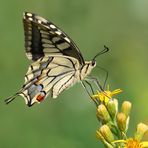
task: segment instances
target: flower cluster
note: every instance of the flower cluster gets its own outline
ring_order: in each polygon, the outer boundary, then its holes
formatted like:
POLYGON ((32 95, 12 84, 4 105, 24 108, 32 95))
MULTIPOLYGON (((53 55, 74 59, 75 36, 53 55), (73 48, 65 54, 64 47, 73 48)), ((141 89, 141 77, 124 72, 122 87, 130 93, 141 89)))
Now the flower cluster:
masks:
POLYGON ((92 96, 93 101, 98 102, 99 102, 97 106, 97 117, 100 123, 101 123, 99 128, 96 133, 97 138, 101 140, 106 147, 111 148, 148 148, 148 143, 147 141, 143 142, 141 142, 143 136, 148 130, 148 126, 142 123, 140 123, 137 125, 137 129, 133 137, 131 138, 130 139, 127 135, 127 131, 129 126, 130 113, 132 105, 131 102, 127 101, 125 101, 123 102, 120 110, 118 110, 118 100, 112 97, 115 95, 123 91, 121 89, 117 89, 113 91, 106 90, 108 91, 100 92, 96 92, 98 93, 92 96))

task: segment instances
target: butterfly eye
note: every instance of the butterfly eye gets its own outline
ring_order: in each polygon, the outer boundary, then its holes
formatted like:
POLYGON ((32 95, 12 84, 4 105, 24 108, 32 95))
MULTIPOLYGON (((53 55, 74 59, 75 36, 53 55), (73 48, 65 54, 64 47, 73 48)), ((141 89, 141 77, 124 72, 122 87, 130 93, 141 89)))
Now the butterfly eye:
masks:
POLYGON ((94 60, 92 60, 92 64, 91 62, 92 66, 94 66, 96 65, 96 61, 94 60))

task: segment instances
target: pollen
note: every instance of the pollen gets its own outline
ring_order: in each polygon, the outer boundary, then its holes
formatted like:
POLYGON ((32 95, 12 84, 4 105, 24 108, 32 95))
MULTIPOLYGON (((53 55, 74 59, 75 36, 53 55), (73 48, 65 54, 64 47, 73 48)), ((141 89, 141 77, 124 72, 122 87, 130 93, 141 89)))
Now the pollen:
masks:
POLYGON ((126 143, 125 148, 142 148, 142 146, 139 141, 138 141, 135 139, 129 138, 131 139, 126 140, 126 143))

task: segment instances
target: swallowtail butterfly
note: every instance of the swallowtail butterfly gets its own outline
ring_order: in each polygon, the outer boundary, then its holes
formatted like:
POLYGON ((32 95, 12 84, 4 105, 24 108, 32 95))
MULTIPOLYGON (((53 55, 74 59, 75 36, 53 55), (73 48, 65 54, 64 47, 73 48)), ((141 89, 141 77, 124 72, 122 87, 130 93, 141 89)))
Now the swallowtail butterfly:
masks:
POLYGON ((27 72, 25 76, 25 82, 21 89, 14 95, 6 99, 5 101, 7 104, 13 100, 14 100, 16 96, 20 95, 24 98, 27 105, 31 106, 36 103, 43 101, 49 94, 55 99, 63 90, 67 89, 72 86, 77 82, 81 82, 84 87, 83 82, 88 75, 96 65, 95 58, 101 53, 107 52, 108 48, 104 46, 104 50, 95 56, 92 61, 84 61, 83 57, 80 51, 73 41, 62 31, 55 25, 51 22, 33 13, 25 12, 23 15, 23 19, 25 39, 25 46, 27 58, 33 61, 29 67, 27 72))

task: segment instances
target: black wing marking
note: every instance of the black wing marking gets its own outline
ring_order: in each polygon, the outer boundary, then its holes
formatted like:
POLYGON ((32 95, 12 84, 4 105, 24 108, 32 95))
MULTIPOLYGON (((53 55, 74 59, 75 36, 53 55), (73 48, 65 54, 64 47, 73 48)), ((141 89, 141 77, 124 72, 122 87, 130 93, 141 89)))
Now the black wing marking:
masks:
POLYGON ((32 106, 33 104, 38 102, 38 103, 45 99, 50 93, 53 98, 56 98, 62 91, 71 86, 76 82, 78 81, 78 79, 75 74, 76 72, 80 67, 78 60, 77 60, 74 58, 63 56, 57 56, 55 57, 50 57, 50 59, 48 59, 45 57, 38 60, 30 65, 27 72, 25 76, 25 82, 21 90, 14 95, 5 100, 5 101, 7 104, 13 100, 15 99, 15 97, 19 95, 23 97, 25 101, 28 106, 32 106))
POLYGON ((42 57, 46 56, 59 55, 63 55, 72 57, 77 59, 82 66, 84 64, 84 60, 80 51, 73 41, 62 31, 55 25, 51 22, 50 22, 43 18, 39 16, 32 13, 26 12, 25 11, 23 19, 25 36, 25 45, 27 57, 32 60, 35 61, 42 57))

